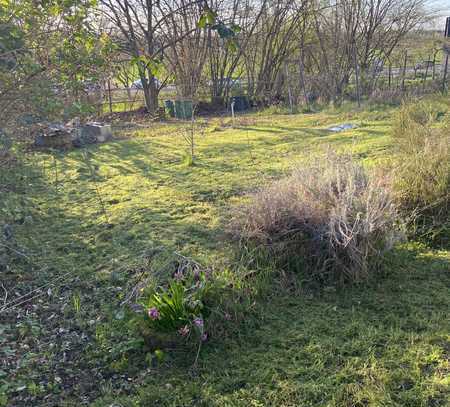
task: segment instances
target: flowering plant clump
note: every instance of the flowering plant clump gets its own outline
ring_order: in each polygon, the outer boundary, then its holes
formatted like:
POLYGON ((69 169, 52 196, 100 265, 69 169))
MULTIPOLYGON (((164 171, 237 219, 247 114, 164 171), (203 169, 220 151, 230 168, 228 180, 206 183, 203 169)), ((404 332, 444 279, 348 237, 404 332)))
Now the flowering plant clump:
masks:
POLYGON ((185 267, 177 270, 174 274, 166 287, 163 286, 159 287, 152 292, 145 306, 147 310, 148 320, 149 325, 154 331, 164 333, 175 333, 181 337, 185 338, 196 337, 201 341, 206 341, 208 337, 205 327, 205 318, 208 314, 209 309, 205 302, 206 296, 210 288, 210 280, 207 274, 202 272, 197 266, 190 270, 185 267))

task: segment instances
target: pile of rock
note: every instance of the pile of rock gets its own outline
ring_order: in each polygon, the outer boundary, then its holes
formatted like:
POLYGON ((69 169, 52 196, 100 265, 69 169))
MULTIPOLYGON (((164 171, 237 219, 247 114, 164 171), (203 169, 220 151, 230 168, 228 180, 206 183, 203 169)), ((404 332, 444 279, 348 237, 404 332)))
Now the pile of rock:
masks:
POLYGON ((45 127, 35 138, 35 147, 47 148, 64 149, 74 147, 82 147, 90 144, 106 142, 112 138, 112 132, 111 125, 94 122, 92 122, 82 125, 73 122, 66 125, 62 124, 52 124, 45 127))
POLYGON ((38 147, 45 148, 66 149, 72 147, 72 135, 70 129, 62 124, 51 124, 45 128, 44 131, 37 135, 35 139, 35 146, 38 147))

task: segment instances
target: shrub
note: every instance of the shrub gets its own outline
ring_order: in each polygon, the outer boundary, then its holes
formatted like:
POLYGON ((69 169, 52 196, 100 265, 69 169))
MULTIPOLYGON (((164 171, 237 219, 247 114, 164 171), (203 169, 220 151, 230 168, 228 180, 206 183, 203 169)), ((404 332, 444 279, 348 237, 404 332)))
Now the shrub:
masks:
POLYGON ((130 270, 133 275, 124 289, 125 295, 121 305, 128 304, 126 318, 122 308, 116 314, 116 319, 125 319, 133 335, 143 338, 146 348, 152 351, 180 345, 185 346, 198 345, 196 354, 203 342, 211 337, 233 336, 237 328, 231 322, 244 317, 244 313, 255 306, 253 297, 257 291, 254 281, 247 281, 248 275, 243 276, 238 269, 225 267, 216 271, 180 254, 164 248, 152 246, 140 256, 130 270))
POLYGON ((412 104, 406 104, 401 107, 395 120, 392 131, 397 149, 392 177, 394 194, 400 208, 410 214, 411 224, 415 233, 423 237, 436 241, 448 235, 449 227, 448 215, 450 206, 450 131, 449 120, 440 121, 439 119, 444 115, 442 106, 425 102, 419 102, 412 104))
POLYGON ((376 89, 369 95, 369 102, 373 104, 388 105, 399 105, 404 97, 405 97, 404 92, 400 89, 376 89))
POLYGON ((315 160, 310 165, 296 168, 291 176, 266 187, 248 197, 249 201, 234 210, 231 228, 232 234, 244 244, 261 247, 272 255, 283 266, 296 269, 301 268, 322 280, 331 279, 358 281, 364 280, 376 269, 383 254, 392 247, 395 241, 400 237, 397 214, 390 195, 386 189, 383 180, 369 178, 364 169, 348 156, 337 156, 329 154, 325 160, 315 160))

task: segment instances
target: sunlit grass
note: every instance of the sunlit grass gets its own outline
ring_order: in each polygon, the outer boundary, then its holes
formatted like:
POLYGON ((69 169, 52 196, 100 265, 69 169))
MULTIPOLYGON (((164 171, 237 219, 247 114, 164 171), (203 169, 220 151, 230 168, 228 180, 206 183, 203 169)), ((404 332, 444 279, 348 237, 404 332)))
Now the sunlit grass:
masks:
MULTIPOLYGON (((210 266, 232 269, 234 248, 223 235, 230 205, 240 200, 243 194, 287 173, 298 162, 323 153, 326 149, 351 152, 368 166, 376 166, 392 153, 392 141, 389 133, 392 111, 382 107, 357 110, 346 104, 343 108, 310 114, 289 115, 284 112, 249 113, 236 117, 198 119, 195 140, 195 159, 193 165, 186 165, 185 159, 188 148, 182 134, 187 123, 177 122, 150 124, 148 128, 116 132, 114 141, 77 150, 52 155, 43 153, 28 157, 28 169, 21 174, 21 192, 12 190, 1 196, 9 209, 1 215, 5 223, 13 224, 18 245, 30 250, 33 260, 43 268, 39 273, 25 262, 17 261, 13 274, 24 290, 67 272, 74 276, 69 288, 58 290, 60 294, 46 299, 53 307, 45 317, 30 315, 43 329, 34 340, 44 350, 53 329, 74 324, 68 311, 61 311, 63 302, 74 302, 69 290, 76 290, 78 312, 86 323, 77 329, 89 332, 94 347, 101 342, 108 352, 108 341, 101 339, 114 331, 106 322, 114 313, 112 306, 122 299, 130 265, 149 247, 160 246, 182 253, 210 266), (328 127, 347 122, 357 124, 357 128, 341 133, 329 133, 328 127), (59 324, 49 328, 46 321, 51 312, 58 313, 59 324)), ((448 371, 449 327, 447 318, 450 255, 448 251, 438 252, 411 244, 398 249, 387 267, 386 277, 366 287, 337 288, 331 287, 319 292, 302 290, 302 281, 295 291, 289 292, 289 281, 275 281, 268 298, 259 299, 239 325, 229 324, 229 331, 222 337, 212 337, 203 349, 197 371, 191 376, 193 356, 171 352, 163 365, 156 368, 146 365, 142 356, 137 366, 120 358, 106 368, 100 360, 90 358, 97 350, 77 353, 80 365, 64 364, 59 353, 48 350, 48 361, 35 366, 32 371, 18 368, 9 380, 16 388, 22 383, 39 382, 41 375, 52 377, 55 364, 60 370, 75 369, 76 380, 71 381, 74 393, 61 393, 60 404, 74 405, 79 396, 89 392, 89 400, 99 399, 92 405, 194 406, 445 406, 448 394, 448 371), (85 373, 92 368, 108 372, 100 382, 94 384, 85 373)))

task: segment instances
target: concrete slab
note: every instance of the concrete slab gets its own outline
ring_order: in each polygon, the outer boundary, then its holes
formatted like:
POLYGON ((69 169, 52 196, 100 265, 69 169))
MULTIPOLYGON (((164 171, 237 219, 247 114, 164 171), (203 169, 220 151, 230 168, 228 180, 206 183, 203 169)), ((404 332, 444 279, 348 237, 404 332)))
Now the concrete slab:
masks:
POLYGON ((95 141, 100 143, 108 141, 112 138, 112 132, 111 125, 107 124, 103 124, 95 122, 90 122, 92 123, 88 123, 81 128, 81 137, 91 140, 95 139, 95 141))

